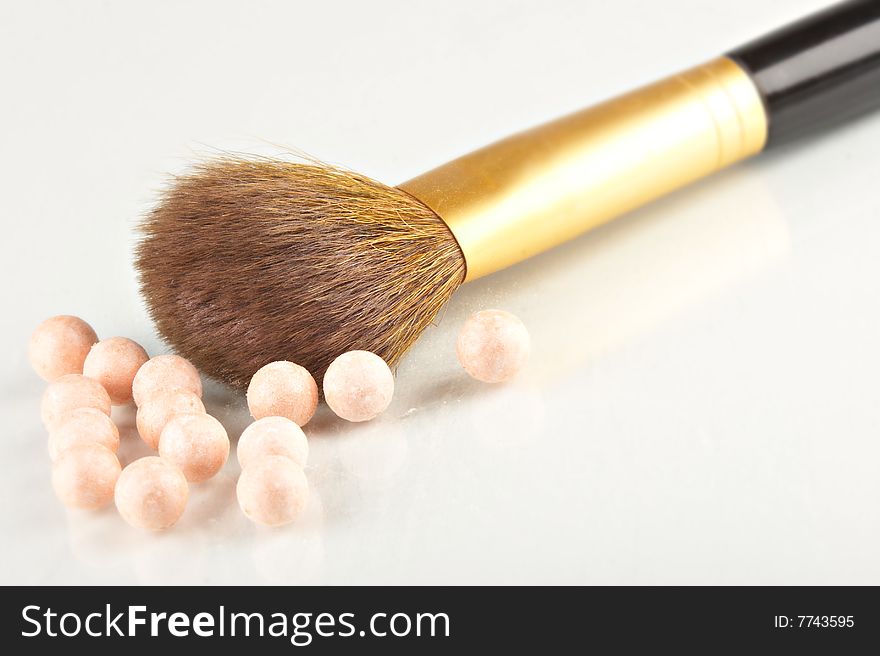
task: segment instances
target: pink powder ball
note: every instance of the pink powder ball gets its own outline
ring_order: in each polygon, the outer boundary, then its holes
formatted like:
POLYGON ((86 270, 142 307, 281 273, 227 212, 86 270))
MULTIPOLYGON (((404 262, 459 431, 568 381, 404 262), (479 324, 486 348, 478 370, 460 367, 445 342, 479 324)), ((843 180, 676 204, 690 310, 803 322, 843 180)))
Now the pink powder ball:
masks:
POLYGON ((100 341, 93 346, 84 361, 83 374, 98 381, 107 391, 113 405, 124 405, 132 401, 132 385, 134 377, 143 364, 149 360, 148 354, 139 344, 125 337, 114 337, 100 341))
POLYGON ((113 453, 118 450, 120 438, 118 429, 110 417, 98 410, 88 407, 74 409, 61 417, 56 426, 50 433, 48 446, 51 459, 55 461, 67 449, 78 445, 96 443, 102 445, 113 453))
POLYGON ((356 350, 342 354, 333 361, 326 371, 323 382, 324 397, 329 407, 340 417, 349 421, 358 422, 370 420, 384 411, 392 400, 394 389, 394 379, 391 370, 382 358, 369 351, 356 350))
POLYGON ((308 482, 302 467, 289 458, 278 455, 269 455, 251 463, 242 472, 237 484, 236 491, 239 504, 245 515, 254 522, 270 526, 278 526, 292 522, 305 508, 309 494, 308 482))
POLYGON ((470 316, 462 328, 457 340, 457 353, 459 361, 469 375, 483 382, 492 383, 504 382, 515 376, 527 362, 530 351, 530 338, 527 330, 521 321, 513 314, 500 310, 484 310, 470 316))
POLYGON ((184 474, 187 480, 195 483, 202 482, 214 476, 221 469, 228 459, 230 443, 225 429, 217 419, 207 414, 177 414, 167 423, 161 433, 159 444, 159 453, 161 457, 178 466, 184 474))
POLYGON ((78 317, 67 315, 60 315, 49 318, 38 326, 31 335, 28 346, 28 357, 33 368, 40 377, 50 382, 68 374, 82 374, 83 364, 90 349, 98 340, 96 333, 90 325, 78 317))
POLYGON ((307 438, 301 428, 294 422, 284 417, 271 416, 259 419, 247 427, 242 433, 238 441, 237 450, 237 458, 243 470, 249 464, 267 455, 276 455, 288 457, 302 467, 306 465, 309 450, 307 438))
POLYGON ((95 380, 79 374, 67 374, 53 382, 46 388, 41 401, 41 415, 44 425, 51 431, 62 417, 69 412, 78 408, 89 407, 96 409, 109 416, 111 411, 111 400, 105 389, 95 380))
POLYGON ((317 407, 318 399, 318 389, 315 380, 305 368, 288 361, 278 361, 263 366, 253 375, 247 390, 247 402, 251 415, 256 419, 272 416, 286 417, 300 426, 305 425, 312 417, 317 407))
POLYGON ((200 398, 195 394, 189 391, 179 389, 162 392, 157 392, 138 408, 136 416, 136 423, 139 434, 145 443, 154 449, 158 448, 161 433, 168 422, 177 414, 205 414, 205 408, 200 398))
POLYGON ((123 470, 117 482, 115 492, 115 503, 123 519, 131 525, 142 529, 159 530, 168 528, 177 522, 184 512, 188 497, 188 484, 182 471, 174 464, 157 456, 147 456, 134 461, 123 470))
POLYGON ((147 401, 150 396, 161 391, 185 390, 202 397, 202 384, 198 370, 186 359, 177 355, 167 354, 153 357, 140 368, 135 376, 132 386, 133 396, 136 405, 140 406, 147 401))
POLYGON ((113 499, 114 489, 121 472, 120 464, 115 454, 99 443, 75 445, 64 451, 53 464, 52 473, 52 484, 57 496, 65 506, 73 508, 94 509, 106 505, 113 499))

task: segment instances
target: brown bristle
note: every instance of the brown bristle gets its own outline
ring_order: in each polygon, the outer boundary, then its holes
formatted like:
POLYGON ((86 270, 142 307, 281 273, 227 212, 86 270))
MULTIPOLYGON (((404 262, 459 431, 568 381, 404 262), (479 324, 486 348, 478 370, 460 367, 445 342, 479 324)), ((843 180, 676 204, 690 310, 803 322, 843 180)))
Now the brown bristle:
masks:
POLYGON ((355 349, 372 350, 393 366, 429 324, 464 279, 466 267, 462 254, 447 226, 429 209, 405 193, 358 174, 322 164, 255 159, 224 158, 200 164, 193 171, 176 179, 142 225, 143 238, 137 248, 137 262, 143 294, 160 334, 206 374, 238 387, 245 387, 255 370, 274 360, 290 360, 307 368, 320 383, 327 366, 341 353, 355 349))

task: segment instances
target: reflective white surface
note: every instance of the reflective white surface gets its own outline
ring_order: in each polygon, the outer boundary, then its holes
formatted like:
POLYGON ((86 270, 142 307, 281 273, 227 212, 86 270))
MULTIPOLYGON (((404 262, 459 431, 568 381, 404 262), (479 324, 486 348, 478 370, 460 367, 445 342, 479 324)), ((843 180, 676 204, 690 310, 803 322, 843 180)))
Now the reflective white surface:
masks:
MULTIPOLYGON (((164 352, 142 307, 130 261, 134 227, 168 172, 181 170, 192 157, 218 148, 277 154, 282 143, 393 183, 494 138, 707 58, 824 3, 820 0, 701 2, 696 0, 539 2, 368 3, 6 3, 0 10, 0 171, 3 224, 0 341, 5 356, 0 401, 5 447, 0 492, 0 583, 880 583, 880 185, 880 117, 868 118, 829 135, 739 166, 528 263, 463 288, 397 371, 397 396, 384 417, 365 425, 347 425, 323 408, 307 428, 313 449, 307 472, 315 494, 304 518, 274 531, 251 526, 234 503, 235 459, 214 481, 192 487, 190 504, 179 526, 164 534, 146 534, 126 526, 113 510, 68 513, 53 497, 39 403, 43 385, 26 363, 26 339, 37 322, 54 313, 80 314, 103 336, 129 335, 154 354, 164 352), (533 356, 527 371, 512 384, 495 387, 469 380, 454 360, 455 333, 470 311, 501 306, 521 316, 533 335, 533 356)), ((242 396, 209 384, 205 403, 236 438, 249 421, 242 396)), ((132 408, 116 408, 126 462, 147 452, 134 433, 132 408)))

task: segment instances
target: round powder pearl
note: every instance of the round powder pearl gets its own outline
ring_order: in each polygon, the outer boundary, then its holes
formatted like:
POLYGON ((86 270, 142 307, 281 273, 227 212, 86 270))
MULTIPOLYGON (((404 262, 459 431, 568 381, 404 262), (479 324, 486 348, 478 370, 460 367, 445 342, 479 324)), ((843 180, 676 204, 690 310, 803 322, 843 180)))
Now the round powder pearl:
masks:
POLYGON ((301 466, 289 458, 277 455, 271 455, 258 459, 243 470, 237 484, 236 491, 238 502, 245 515, 254 522, 270 526, 279 526, 293 521, 305 508, 309 494, 308 482, 301 466))
POLYGON ((94 509, 106 505, 113 499, 114 489, 121 472, 120 464, 115 454, 101 444, 78 444, 64 451, 53 465, 52 472, 52 483, 56 494, 64 505, 71 508, 94 509))
POLYGON ((71 447, 83 444, 100 444, 115 454, 118 449, 120 439, 118 429, 110 417, 100 411, 93 408, 86 407, 73 410, 61 417, 56 426, 50 433, 48 442, 50 457, 54 462, 65 451, 71 447))
POLYGON ((146 402, 150 396, 161 391, 185 390, 202 397, 202 383, 197 369, 186 359, 177 355, 167 354, 153 357, 140 368, 135 376, 132 386, 134 402, 139 406, 146 402))
POLYGON ((204 481, 214 476, 225 464, 229 455, 230 443, 225 429, 217 419, 207 414, 177 414, 167 423, 162 431, 159 443, 159 455, 178 466, 188 481, 196 483, 204 481))
POLYGON ((90 349, 98 340, 95 332, 90 325, 78 317, 67 315, 60 315, 49 318, 38 326, 31 335, 28 346, 28 357, 33 368, 40 377, 50 382, 68 374, 82 374, 83 364, 90 349))
POLYGON ((175 464, 156 456, 149 456, 138 459, 126 467, 120 475, 116 485, 115 496, 116 506, 124 520, 131 525, 142 529, 159 530, 168 528, 178 521, 184 511, 188 496, 188 486, 185 476, 175 464))
POLYGON ((205 414, 205 408, 200 398, 194 393, 184 390, 172 390, 155 394, 138 408, 136 416, 136 424, 140 437, 152 448, 157 450, 162 431, 171 418, 178 414, 205 414))
POLYGON ((56 380, 47 387, 43 395, 41 405, 41 415, 44 425, 51 431, 63 416, 74 409, 85 407, 91 407, 109 416, 111 411, 111 400, 105 389, 95 380, 79 374, 68 374, 56 380))
POLYGON ((113 337, 99 342, 92 347, 85 360, 83 367, 83 374, 100 382, 107 391, 114 405, 128 404, 132 399, 132 383, 137 372, 149 359, 147 352, 138 344, 132 340, 122 337, 113 337))
POLYGON ((526 328, 517 317, 508 312, 500 310, 484 310, 471 315, 462 328, 457 339, 457 354, 459 361, 470 376, 483 382, 494 383, 507 381, 516 375, 523 367, 528 359, 530 351, 530 339, 526 328))
POLYGON ((305 425, 312 417, 317 407, 318 399, 318 389, 315 380, 305 368, 288 361, 278 361, 263 366, 253 375, 247 390, 247 402, 251 415, 256 419, 272 416, 286 417, 300 426, 305 425))
POLYGON ((256 461, 264 456, 275 455, 287 457, 303 467, 307 461, 309 447, 307 439, 301 428, 294 422, 284 417, 273 416, 260 419, 248 426, 242 433, 238 441, 237 450, 237 458, 243 470, 248 464, 256 461))
POLYGON ((338 357, 332 362, 324 376, 323 385, 325 399, 329 407, 341 418, 354 422, 366 421, 375 417, 385 410, 392 400, 394 389, 394 378, 388 366, 383 359, 371 352, 358 350, 348 352, 338 357))

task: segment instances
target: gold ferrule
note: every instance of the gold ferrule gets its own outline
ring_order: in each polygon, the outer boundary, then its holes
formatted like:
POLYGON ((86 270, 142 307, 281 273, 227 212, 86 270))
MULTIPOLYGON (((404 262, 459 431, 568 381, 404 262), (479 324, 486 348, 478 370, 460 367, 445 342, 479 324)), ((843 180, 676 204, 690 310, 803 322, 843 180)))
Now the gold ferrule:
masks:
POLYGON ((761 97, 748 75, 732 60, 722 57, 624 95, 513 136, 449 162, 399 186, 433 210, 450 228, 464 253, 468 280, 473 280, 533 256, 717 170, 761 151, 767 137, 767 120, 761 97))

